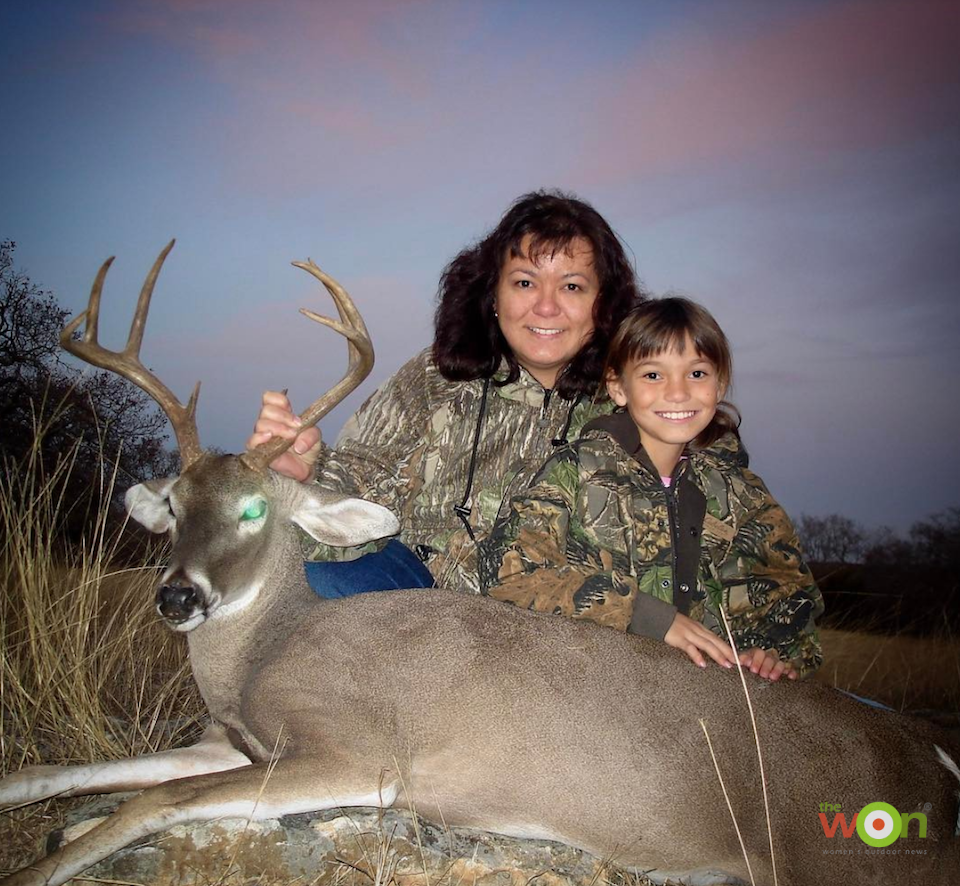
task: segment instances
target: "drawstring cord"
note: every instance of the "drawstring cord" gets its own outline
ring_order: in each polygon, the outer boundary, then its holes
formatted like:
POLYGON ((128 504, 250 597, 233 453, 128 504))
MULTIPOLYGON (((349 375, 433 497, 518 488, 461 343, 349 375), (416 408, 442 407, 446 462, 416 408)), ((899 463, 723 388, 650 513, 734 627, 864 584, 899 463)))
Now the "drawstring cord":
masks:
POLYGON ((463 500, 460 505, 454 505, 454 511, 463 523, 471 540, 476 543, 475 533, 469 521, 469 517, 473 507, 468 505, 471 495, 483 422, 486 412, 486 403, 491 382, 491 378, 487 377, 484 382, 479 411, 475 432, 469 467, 466 488, 463 500))
MULTIPOLYGON (((486 413, 486 406, 491 380, 489 376, 484 382, 474 437, 465 492, 462 502, 454 507, 454 511, 462 522, 471 541, 476 542, 475 532, 469 521, 472 510, 472 506, 468 504, 471 496, 483 423, 486 413)), ((555 447, 567 444, 567 436, 572 423, 574 411, 582 400, 584 395, 580 394, 571 404, 567 412, 566 418, 559 436, 551 440, 551 444, 555 447)), ((545 397, 545 406, 548 401, 551 392, 547 391, 545 397)))
POLYGON ((558 437, 552 439, 551 444, 555 447, 564 445, 568 442, 567 437, 572 421, 574 412, 576 408, 585 397, 582 393, 572 402, 568 410, 565 422, 558 437))

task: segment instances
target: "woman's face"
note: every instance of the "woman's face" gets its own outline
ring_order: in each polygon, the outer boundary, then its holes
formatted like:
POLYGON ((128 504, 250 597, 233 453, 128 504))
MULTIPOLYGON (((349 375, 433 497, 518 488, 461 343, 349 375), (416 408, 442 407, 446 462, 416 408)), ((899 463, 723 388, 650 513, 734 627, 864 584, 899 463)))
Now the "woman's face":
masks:
POLYGON ((577 353, 594 330, 593 309, 601 287, 593 263, 593 250, 586 240, 574 239, 565 250, 542 254, 536 263, 529 259, 529 235, 521 243, 521 256, 508 256, 501 268, 495 303, 501 330, 519 364, 548 389, 552 389, 559 373, 577 353))

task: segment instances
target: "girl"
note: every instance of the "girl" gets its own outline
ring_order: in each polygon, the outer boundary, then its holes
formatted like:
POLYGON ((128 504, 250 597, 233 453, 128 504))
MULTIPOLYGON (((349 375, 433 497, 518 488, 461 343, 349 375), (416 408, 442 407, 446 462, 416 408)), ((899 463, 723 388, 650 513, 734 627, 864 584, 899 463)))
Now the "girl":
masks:
POLYGON ((702 307, 684 298, 667 298, 642 304, 628 315, 611 342, 605 374, 607 390, 619 411, 590 421, 579 440, 551 457, 527 491, 515 498, 480 549, 480 576, 484 594, 525 607, 593 620, 608 626, 660 639, 683 651, 700 667, 706 667, 705 654, 726 668, 735 664, 720 611, 724 612, 744 667, 769 680, 807 676, 820 666, 822 655, 814 620, 823 612, 822 598, 801 555, 795 529, 760 479, 748 470, 737 430, 739 414, 722 400, 731 381, 732 361, 728 341, 712 316, 702 307))

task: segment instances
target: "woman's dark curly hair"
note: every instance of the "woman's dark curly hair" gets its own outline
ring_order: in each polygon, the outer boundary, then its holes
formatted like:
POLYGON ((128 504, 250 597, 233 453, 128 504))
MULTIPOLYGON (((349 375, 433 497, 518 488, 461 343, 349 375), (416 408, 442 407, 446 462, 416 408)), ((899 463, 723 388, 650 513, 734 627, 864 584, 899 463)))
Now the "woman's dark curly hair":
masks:
POLYGON ((499 326, 495 311, 495 301, 501 268, 507 258, 521 256, 521 242, 529 235, 529 258, 536 260, 540 256, 568 249, 573 240, 581 238, 591 243, 600 290, 593 309, 594 332, 556 379, 556 393, 568 400, 583 394, 594 395, 601 383, 608 344, 625 315, 645 298, 621 242, 604 218, 586 202, 559 191, 537 191, 519 197, 487 236, 455 257, 443 272, 438 289, 433 360, 447 380, 461 381, 492 377, 505 359, 510 371, 503 383, 517 381, 521 369, 499 326))

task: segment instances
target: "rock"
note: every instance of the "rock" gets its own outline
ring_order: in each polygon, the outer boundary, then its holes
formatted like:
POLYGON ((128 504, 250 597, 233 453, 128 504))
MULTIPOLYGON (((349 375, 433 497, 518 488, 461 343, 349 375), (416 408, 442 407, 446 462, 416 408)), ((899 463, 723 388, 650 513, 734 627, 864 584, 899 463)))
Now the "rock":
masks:
MULTIPOLYGON (((553 842, 515 839, 464 828, 442 829, 404 811, 354 808, 292 816, 260 822, 230 819, 179 826, 122 850, 86 872, 89 879, 155 886, 198 886, 210 883, 226 886, 250 884, 387 884, 410 886, 444 883, 460 886, 523 886, 527 884, 592 886, 615 874, 607 865, 586 853, 553 842)), ((117 806, 117 796, 97 800, 74 811, 55 844, 73 839, 117 806)), ((645 881, 631 876, 631 882, 639 886, 645 881)))

